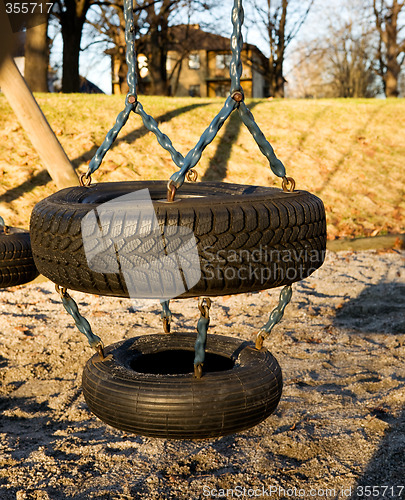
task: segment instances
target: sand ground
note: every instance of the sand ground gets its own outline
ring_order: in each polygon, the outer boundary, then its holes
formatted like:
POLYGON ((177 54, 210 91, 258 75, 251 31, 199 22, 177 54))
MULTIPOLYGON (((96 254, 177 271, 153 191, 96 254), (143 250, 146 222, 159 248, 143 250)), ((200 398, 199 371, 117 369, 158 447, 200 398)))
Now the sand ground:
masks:
MULTIPOLYGON (((39 282, 0 291, 0 499, 139 499, 267 498, 405 498, 405 300, 405 253, 393 250, 388 252, 369 251, 328 253, 324 266, 308 279, 295 285, 293 298, 281 323, 275 327, 267 345, 282 366, 284 380, 283 396, 275 413, 256 427, 231 436, 201 441, 169 441, 130 435, 107 426, 89 412, 81 391, 81 369, 93 352, 64 310, 51 282, 39 282)), ((133 312, 130 300, 102 297, 72 292, 83 314, 106 344, 122 339, 161 331, 160 310, 154 306, 133 312)), ((265 321, 278 300, 278 289, 259 293, 215 298, 212 309, 210 332, 235 336, 248 341, 265 321)), ((194 331, 199 314, 195 298, 172 303, 174 331, 194 331)))

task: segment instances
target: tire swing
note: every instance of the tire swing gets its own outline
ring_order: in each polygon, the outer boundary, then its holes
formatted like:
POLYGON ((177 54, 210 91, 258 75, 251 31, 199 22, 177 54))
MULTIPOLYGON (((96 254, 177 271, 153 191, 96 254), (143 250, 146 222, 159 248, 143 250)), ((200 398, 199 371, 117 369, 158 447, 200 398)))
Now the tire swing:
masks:
POLYGON ((10 287, 27 283, 36 278, 39 274, 36 268, 31 251, 30 236, 29 232, 21 228, 6 226, 2 217, 0 217, 0 288, 10 287))
POLYGON ((295 190, 295 180, 286 177, 285 168, 260 130, 245 103, 240 81, 242 73, 241 59, 243 10, 241 0, 235 0, 232 13, 233 33, 231 39, 232 58, 230 67, 231 91, 223 107, 192 150, 184 158, 173 146, 169 138, 159 130, 157 122, 145 112, 137 98, 135 41, 132 0, 124 0, 129 88, 125 108, 91 161, 87 173, 81 177, 82 186, 65 189, 43 200, 34 207, 31 218, 31 237, 34 258, 39 271, 55 283, 65 308, 97 353, 85 365, 82 381, 84 397, 91 411, 107 424, 125 431, 152 437, 179 439, 211 438, 234 433, 253 426, 267 418, 277 407, 282 392, 282 374, 276 359, 263 346, 263 341, 282 317, 292 294, 291 284, 308 276, 323 264, 326 242, 325 211, 321 200, 308 192, 295 190), (236 110, 269 161, 272 171, 283 180, 282 189, 215 182, 196 182, 195 164, 233 110, 236 110), (140 115, 146 128, 155 134, 160 145, 169 152, 179 170, 167 181, 120 182, 91 185, 91 178, 132 112, 140 115), (77 304, 67 292, 68 288, 84 292, 120 297, 160 299, 164 333, 140 336, 105 347, 78 309, 77 304), (210 318, 211 297, 268 289, 283 286, 278 304, 256 336, 256 342, 244 342, 221 335, 207 335, 210 318), (199 297, 200 317, 197 324, 197 336, 187 333, 170 333, 171 317, 169 300, 174 298, 199 297))

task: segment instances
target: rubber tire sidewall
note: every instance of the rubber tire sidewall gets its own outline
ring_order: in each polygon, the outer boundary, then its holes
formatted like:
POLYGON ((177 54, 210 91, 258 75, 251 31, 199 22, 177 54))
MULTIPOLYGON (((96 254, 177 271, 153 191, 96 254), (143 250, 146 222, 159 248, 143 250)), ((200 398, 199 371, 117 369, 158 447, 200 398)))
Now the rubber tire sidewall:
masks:
MULTIPOLYGON (((202 274, 198 283, 180 296, 184 297, 225 295, 255 291, 291 284, 307 277, 323 263, 326 247, 326 224, 324 207, 320 199, 304 190, 286 194, 280 189, 222 183, 197 183, 184 185, 178 197, 193 193, 202 193, 202 197, 184 198, 177 203, 154 202, 156 214, 160 224, 167 226, 182 225, 193 230, 197 243, 202 274), (253 258, 255 250, 265 248, 263 256, 253 258), (240 262, 231 262, 235 255, 240 262)), ((141 181, 99 184, 89 188, 67 188, 43 200, 34 207, 31 219, 31 236, 34 258, 39 271, 52 281, 63 287, 89 293, 125 297, 129 296, 124 277, 119 273, 101 273, 90 270, 84 251, 81 230, 81 222, 88 213, 115 196, 141 189, 148 189, 158 200, 165 195, 166 184, 161 181, 141 181)), ((145 296, 132 298, 149 298, 145 296)))
POLYGON ((8 227, 5 232, 0 233, 0 288, 11 287, 27 283, 36 278, 39 274, 34 262, 31 249, 30 235, 29 232, 23 229, 14 227, 8 227))
POLYGON ((193 374, 175 375, 159 375, 135 372, 130 365, 134 356, 172 349, 194 350, 195 334, 172 334, 167 335, 146 335, 111 345, 105 349, 106 358, 102 362, 97 353, 88 361, 84 369, 82 381, 84 397, 91 411, 107 424, 124 431, 147 436, 174 439, 198 439, 211 438, 234 433, 252 427, 267 418, 277 407, 282 391, 282 373, 276 359, 265 348, 258 352, 252 343, 224 336, 210 335, 207 342, 207 352, 235 358, 235 365, 232 369, 204 374, 201 379, 194 378, 193 374))

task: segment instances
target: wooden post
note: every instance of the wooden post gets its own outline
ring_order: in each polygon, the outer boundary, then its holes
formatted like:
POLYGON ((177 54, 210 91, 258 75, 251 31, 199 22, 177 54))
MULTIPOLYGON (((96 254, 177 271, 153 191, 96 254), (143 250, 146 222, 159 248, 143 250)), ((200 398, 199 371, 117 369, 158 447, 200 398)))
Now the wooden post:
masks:
MULTIPOLYGON (((64 150, 55 135, 10 55, 2 54, 3 61, 0 67, 0 87, 38 154, 47 170, 59 189, 79 184, 78 177, 64 150)), ((1 27, 7 31, 6 36, 14 37, 4 9, 4 3, 0 1, 1 27)))

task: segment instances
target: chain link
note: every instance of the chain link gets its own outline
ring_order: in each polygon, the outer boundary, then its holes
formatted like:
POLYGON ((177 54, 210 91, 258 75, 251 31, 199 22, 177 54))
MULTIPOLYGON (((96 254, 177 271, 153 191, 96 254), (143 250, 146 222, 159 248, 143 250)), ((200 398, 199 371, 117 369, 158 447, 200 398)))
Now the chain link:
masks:
POLYGON ((256 337, 256 342, 255 347, 259 350, 263 347, 263 343, 265 339, 269 336, 273 328, 276 324, 280 322, 284 314, 285 307, 287 306, 291 299, 292 295, 292 289, 291 285, 286 285, 282 290, 280 294, 279 301, 277 306, 270 314, 268 322, 261 328, 256 337))
POLYGON ((4 219, 0 216, 0 233, 7 234, 9 233, 9 228, 5 223, 4 219))
POLYGON ((210 320, 209 312, 211 305, 211 300, 207 298, 200 297, 199 299, 198 306, 201 314, 197 324, 197 333, 198 331, 197 339, 195 343, 194 373, 195 378, 202 378, 202 369, 205 359, 205 352, 207 337, 207 333, 210 320))
POLYGON ((89 323, 80 313, 78 307, 76 303, 73 299, 68 293, 66 288, 61 287, 56 284, 55 288, 57 292, 61 297, 63 305, 68 314, 72 316, 79 331, 84 334, 87 338, 89 343, 92 348, 96 349, 102 359, 104 358, 104 354, 103 350, 104 346, 102 340, 96 335, 92 331, 91 327, 89 323))
POLYGON ((172 314, 169 307, 169 300, 165 301, 161 301, 162 310, 161 317, 162 320, 164 333, 170 333, 170 327, 172 316, 172 314))
POLYGON ((155 135, 160 145, 169 152, 173 161, 180 170, 172 175, 170 179, 177 190, 185 181, 187 175, 199 161, 205 148, 212 142, 225 122, 233 111, 237 108, 243 122, 248 128, 262 153, 268 160, 273 173, 277 176, 282 178, 286 176, 285 168, 281 161, 277 158, 272 147, 265 137, 256 123, 253 116, 245 104, 243 90, 241 86, 241 78, 243 70, 241 55, 243 48, 242 28, 244 17, 242 0, 234 0, 231 18, 233 27, 231 38, 231 50, 232 54, 230 66, 231 91, 221 110, 204 132, 195 147, 191 149, 185 157, 175 149, 169 137, 160 130, 155 119, 146 113, 138 100, 137 91, 137 78, 136 74, 137 58, 135 48, 135 27, 133 15, 133 0, 124 0, 124 5, 126 52, 126 58, 128 67, 127 78, 129 92, 127 96, 125 109, 118 115, 115 123, 96 152, 90 163, 86 175, 86 179, 98 169, 105 155, 111 147, 132 111, 141 116, 144 126, 155 135))
POLYGON ((232 54, 230 66, 231 89, 230 91, 231 95, 237 92, 242 93, 243 96, 242 88, 240 82, 243 70, 241 58, 241 53, 243 46, 242 26, 244 19, 244 12, 242 4, 242 0, 235 0, 231 15, 233 27, 233 32, 231 38, 231 50, 232 54))
POLYGON ((252 135, 263 155, 268 159, 270 167, 274 174, 279 177, 283 178, 286 174, 285 168, 282 162, 276 156, 271 144, 268 142, 263 133, 255 121, 253 115, 244 102, 241 102, 238 108, 238 112, 243 122, 252 135))

